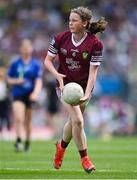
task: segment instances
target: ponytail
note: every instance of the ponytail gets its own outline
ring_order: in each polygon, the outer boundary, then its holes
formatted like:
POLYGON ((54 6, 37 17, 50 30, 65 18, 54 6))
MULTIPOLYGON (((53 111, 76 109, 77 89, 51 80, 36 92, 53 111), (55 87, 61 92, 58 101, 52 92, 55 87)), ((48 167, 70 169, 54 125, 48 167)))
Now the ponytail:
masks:
POLYGON ((90 23, 88 30, 90 33, 95 34, 99 32, 101 32, 101 33, 106 29, 107 23, 107 22, 103 16, 101 19, 100 19, 96 22, 94 22, 90 23))

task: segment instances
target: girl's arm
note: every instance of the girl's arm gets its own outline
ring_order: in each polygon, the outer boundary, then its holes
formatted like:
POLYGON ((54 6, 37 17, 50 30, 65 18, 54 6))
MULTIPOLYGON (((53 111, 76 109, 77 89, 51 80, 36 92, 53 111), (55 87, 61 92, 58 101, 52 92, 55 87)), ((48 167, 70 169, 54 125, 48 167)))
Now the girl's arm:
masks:
POLYGON ((53 60, 56 58, 48 55, 47 55, 45 59, 45 63, 44 61, 45 66, 49 71, 49 72, 53 74, 58 81, 60 86, 60 89, 63 90, 64 85, 63 78, 66 77, 64 74, 58 73, 58 72, 55 68, 53 64, 53 60))
POLYGON ((33 101, 37 101, 40 91, 41 93, 42 85, 42 80, 43 79, 40 78, 36 79, 35 84, 35 85, 34 89, 30 96, 30 99, 33 101))
POLYGON ((20 85, 24 83, 24 79, 22 78, 15 78, 7 77, 6 79, 8 83, 8 84, 13 85, 20 85))
POLYGON ((91 93, 94 87, 96 79, 99 66, 97 65, 90 65, 89 71, 89 75, 87 85, 85 92, 85 94, 83 98, 81 98, 81 102, 86 101, 88 98, 89 100, 89 98, 91 95, 91 93))

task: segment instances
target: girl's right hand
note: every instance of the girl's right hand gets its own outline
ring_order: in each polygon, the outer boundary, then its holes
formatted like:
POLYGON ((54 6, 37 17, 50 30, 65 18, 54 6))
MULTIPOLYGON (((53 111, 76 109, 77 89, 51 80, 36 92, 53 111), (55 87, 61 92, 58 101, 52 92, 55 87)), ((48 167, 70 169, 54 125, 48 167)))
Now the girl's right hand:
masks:
POLYGON ((63 78, 67 77, 66 76, 66 75, 59 73, 58 74, 57 79, 59 83, 59 87, 62 92, 64 87, 64 82, 63 78))

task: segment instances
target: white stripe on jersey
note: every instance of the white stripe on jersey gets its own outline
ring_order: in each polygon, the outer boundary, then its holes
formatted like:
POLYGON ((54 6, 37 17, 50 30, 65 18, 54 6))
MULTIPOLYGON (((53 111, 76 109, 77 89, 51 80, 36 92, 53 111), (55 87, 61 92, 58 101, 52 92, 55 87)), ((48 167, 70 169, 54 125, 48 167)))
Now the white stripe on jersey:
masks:
POLYGON ((102 60, 102 56, 92 56, 90 62, 101 62, 102 60))
POLYGON ((49 51, 48 50, 47 54, 52 57, 55 57, 57 55, 53 53, 52 53, 49 51))
POLYGON ((92 55, 93 58, 97 58, 100 57, 101 59, 102 55, 98 56, 94 56, 92 55))
POLYGON ((49 47, 49 51, 50 51, 55 54, 57 54, 58 50, 56 49, 51 45, 49 47))
POLYGON ((100 65, 102 63, 98 62, 90 62, 90 65, 100 65))

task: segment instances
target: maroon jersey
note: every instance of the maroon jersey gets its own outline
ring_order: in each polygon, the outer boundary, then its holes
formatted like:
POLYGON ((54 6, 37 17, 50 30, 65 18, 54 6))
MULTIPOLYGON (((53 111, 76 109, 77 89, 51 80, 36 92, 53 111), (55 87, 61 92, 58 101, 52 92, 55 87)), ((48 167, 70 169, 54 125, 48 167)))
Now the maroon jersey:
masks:
POLYGON ((78 83, 85 89, 86 87, 89 74, 89 69, 90 65, 100 65, 100 63, 102 59, 102 52, 103 46, 99 39, 94 35, 87 33, 85 35, 77 44, 73 39, 73 35, 70 31, 66 31, 57 35, 57 36, 53 38, 50 44, 48 52, 48 55, 55 57, 58 53, 59 59, 59 65, 58 72, 67 75, 64 79, 64 84, 66 84, 70 82, 74 82, 78 83))

